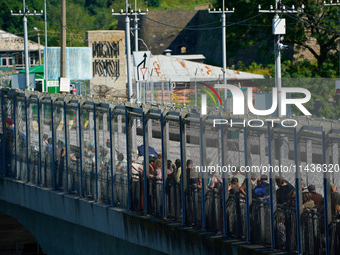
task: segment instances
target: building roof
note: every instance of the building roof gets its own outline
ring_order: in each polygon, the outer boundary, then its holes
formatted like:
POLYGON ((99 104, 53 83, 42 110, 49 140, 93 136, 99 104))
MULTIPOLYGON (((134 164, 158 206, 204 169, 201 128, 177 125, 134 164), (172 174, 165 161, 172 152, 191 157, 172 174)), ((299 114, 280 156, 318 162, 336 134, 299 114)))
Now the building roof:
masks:
POLYGON ((194 60, 204 60, 207 58, 202 54, 184 54, 182 55, 170 55, 173 57, 177 58, 191 61, 194 60))
MULTIPOLYGON (((24 49, 24 38, 10 33, 3 30, 0 30, 0 51, 23 51, 24 49)), ((35 50, 36 51, 39 47, 38 43, 28 40, 28 47, 29 51, 35 50)), ((43 50, 44 46, 40 44, 40 50, 43 50)))
MULTIPOLYGON (((149 70, 148 70, 150 79, 159 80, 170 80, 174 82, 189 82, 195 79, 202 79, 213 80, 222 79, 223 75, 222 68, 220 67, 204 64, 180 59, 174 56, 157 55, 150 57, 149 70)), ((262 75, 254 74, 250 73, 242 72, 234 70, 226 69, 226 80, 242 80, 257 79, 261 79, 266 78, 262 75)))
MULTIPOLYGON (((36 75, 35 74, 35 79, 44 79, 44 65, 36 65, 38 66, 34 66, 30 68, 29 69, 29 73, 35 73, 36 75)), ((25 73, 25 69, 21 70, 20 69, 19 73, 25 73)))

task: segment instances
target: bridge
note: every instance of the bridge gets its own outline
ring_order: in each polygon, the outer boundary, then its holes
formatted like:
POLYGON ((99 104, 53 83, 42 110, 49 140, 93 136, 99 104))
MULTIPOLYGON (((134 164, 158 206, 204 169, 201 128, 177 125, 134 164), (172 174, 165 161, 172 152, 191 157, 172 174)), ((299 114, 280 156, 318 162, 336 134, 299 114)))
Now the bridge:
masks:
POLYGON ((202 116, 196 108, 109 102, 103 100, 17 90, 1 89, 1 94, 0 195, 0 210, 18 220, 34 235, 47 254, 136 254, 268 254, 272 253, 323 254, 336 254, 340 246, 340 224, 333 212, 331 184, 340 187, 339 161, 340 124, 338 120, 332 120, 292 117, 289 124, 279 118, 274 121, 249 115, 235 117, 226 112, 210 109, 206 116, 202 116), (303 209, 302 185, 313 184, 324 197, 323 212, 303 209), (295 186, 294 206, 279 203, 276 199, 275 179, 279 177, 283 177, 295 186), (251 177, 268 175, 270 200, 253 197, 251 177), (245 196, 228 192, 231 179, 238 170, 245 173, 245 196), (221 190, 210 186, 214 172, 220 168, 221 190), (156 170, 149 166, 154 156, 162 161, 156 161, 156 170), (229 121, 223 124, 213 126, 216 119, 229 121), (194 167, 189 171, 185 163, 190 159, 194 167))

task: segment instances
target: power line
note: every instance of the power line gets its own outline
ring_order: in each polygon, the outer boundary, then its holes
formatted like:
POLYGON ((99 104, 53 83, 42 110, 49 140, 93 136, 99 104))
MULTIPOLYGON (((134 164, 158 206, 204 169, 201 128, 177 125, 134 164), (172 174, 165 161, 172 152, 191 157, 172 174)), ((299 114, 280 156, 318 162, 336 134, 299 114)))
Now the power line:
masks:
POLYGON ((234 26, 232 25, 237 25, 244 22, 255 18, 262 15, 264 13, 260 13, 256 15, 247 19, 234 23, 231 24, 226 26, 227 27, 234 26))
MULTIPOLYGON (((319 17, 314 15, 299 11, 298 9, 297 12, 305 15, 308 16, 321 20, 335 23, 339 24, 340 22, 338 21, 330 20, 319 17)), ((280 3, 281 5, 287 8, 292 9, 292 8, 281 3, 280 3)))
MULTIPOLYGON (((116 18, 111 18, 111 19, 104 21, 103 22, 92 25, 91 25, 80 27, 64 26, 67 28, 77 29, 86 28, 97 26, 103 24, 104 24, 115 19, 116 18)), ((46 21, 50 24, 57 26, 62 27, 60 24, 56 24, 52 22, 48 21, 46 21)), ((40 18, 41 20, 45 20, 39 17, 37 18, 40 18)))
POLYGON ((5 22, 0 24, 0 26, 5 24, 15 19, 16 17, 13 18, 5 22))
MULTIPOLYGON (((220 29, 223 27, 221 26, 210 28, 193 28, 183 27, 175 26, 161 22, 155 20, 148 17, 144 17, 156 23, 161 24, 161 25, 170 27, 175 28, 186 30, 205 30, 220 29)), ((228 27, 233 26, 247 21, 255 18, 263 14, 261 13, 254 16, 238 22, 236 22, 225 26, 228 27)))
POLYGON ((315 23, 306 19, 296 16, 292 15, 291 15, 286 13, 286 15, 302 23, 308 24, 310 26, 321 29, 325 31, 331 32, 339 34, 339 31, 335 30, 334 30, 330 27, 324 26, 320 24, 315 23))

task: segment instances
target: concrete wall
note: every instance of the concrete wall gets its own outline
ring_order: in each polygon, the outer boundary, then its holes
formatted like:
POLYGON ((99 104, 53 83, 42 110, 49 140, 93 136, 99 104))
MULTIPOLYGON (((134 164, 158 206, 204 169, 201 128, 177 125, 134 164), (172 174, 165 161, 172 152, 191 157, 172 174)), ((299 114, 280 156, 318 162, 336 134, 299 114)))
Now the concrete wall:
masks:
POLYGON ((257 245, 247 245, 236 240, 227 240, 209 233, 197 230, 172 222, 134 214, 117 208, 113 208, 68 195, 8 179, 0 179, 0 211, 5 213, 15 218, 35 236, 41 246, 49 255, 59 254, 92 254, 164 254, 244 254, 272 254, 268 249, 257 245))
POLYGON ((110 31, 98 30, 96 31, 87 31, 86 35, 87 37, 87 46, 92 48, 92 58, 93 78, 90 83, 91 94, 106 98, 113 98, 118 99, 127 97, 126 74, 126 63, 125 40, 125 31, 110 31))

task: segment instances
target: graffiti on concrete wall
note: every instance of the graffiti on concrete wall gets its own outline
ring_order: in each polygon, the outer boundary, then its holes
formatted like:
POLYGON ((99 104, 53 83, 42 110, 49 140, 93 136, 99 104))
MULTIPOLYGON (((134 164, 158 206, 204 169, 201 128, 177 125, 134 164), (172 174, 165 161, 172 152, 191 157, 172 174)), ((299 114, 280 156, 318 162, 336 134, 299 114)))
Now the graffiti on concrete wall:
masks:
POLYGON ((93 70, 94 76, 105 77, 106 75, 109 77, 119 77, 120 73, 119 72, 119 60, 117 59, 107 59, 105 60, 94 60, 93 63, 93 70))
POLYGON ((96 41, 92 43, 93 61, 93 77, 103 77, 107 75, 109 77, 119 77, 120 74, 119 69, 119 60, 117 59, 119 54, 119 41, 115 42, 103 41, 96 42, 96 41))

